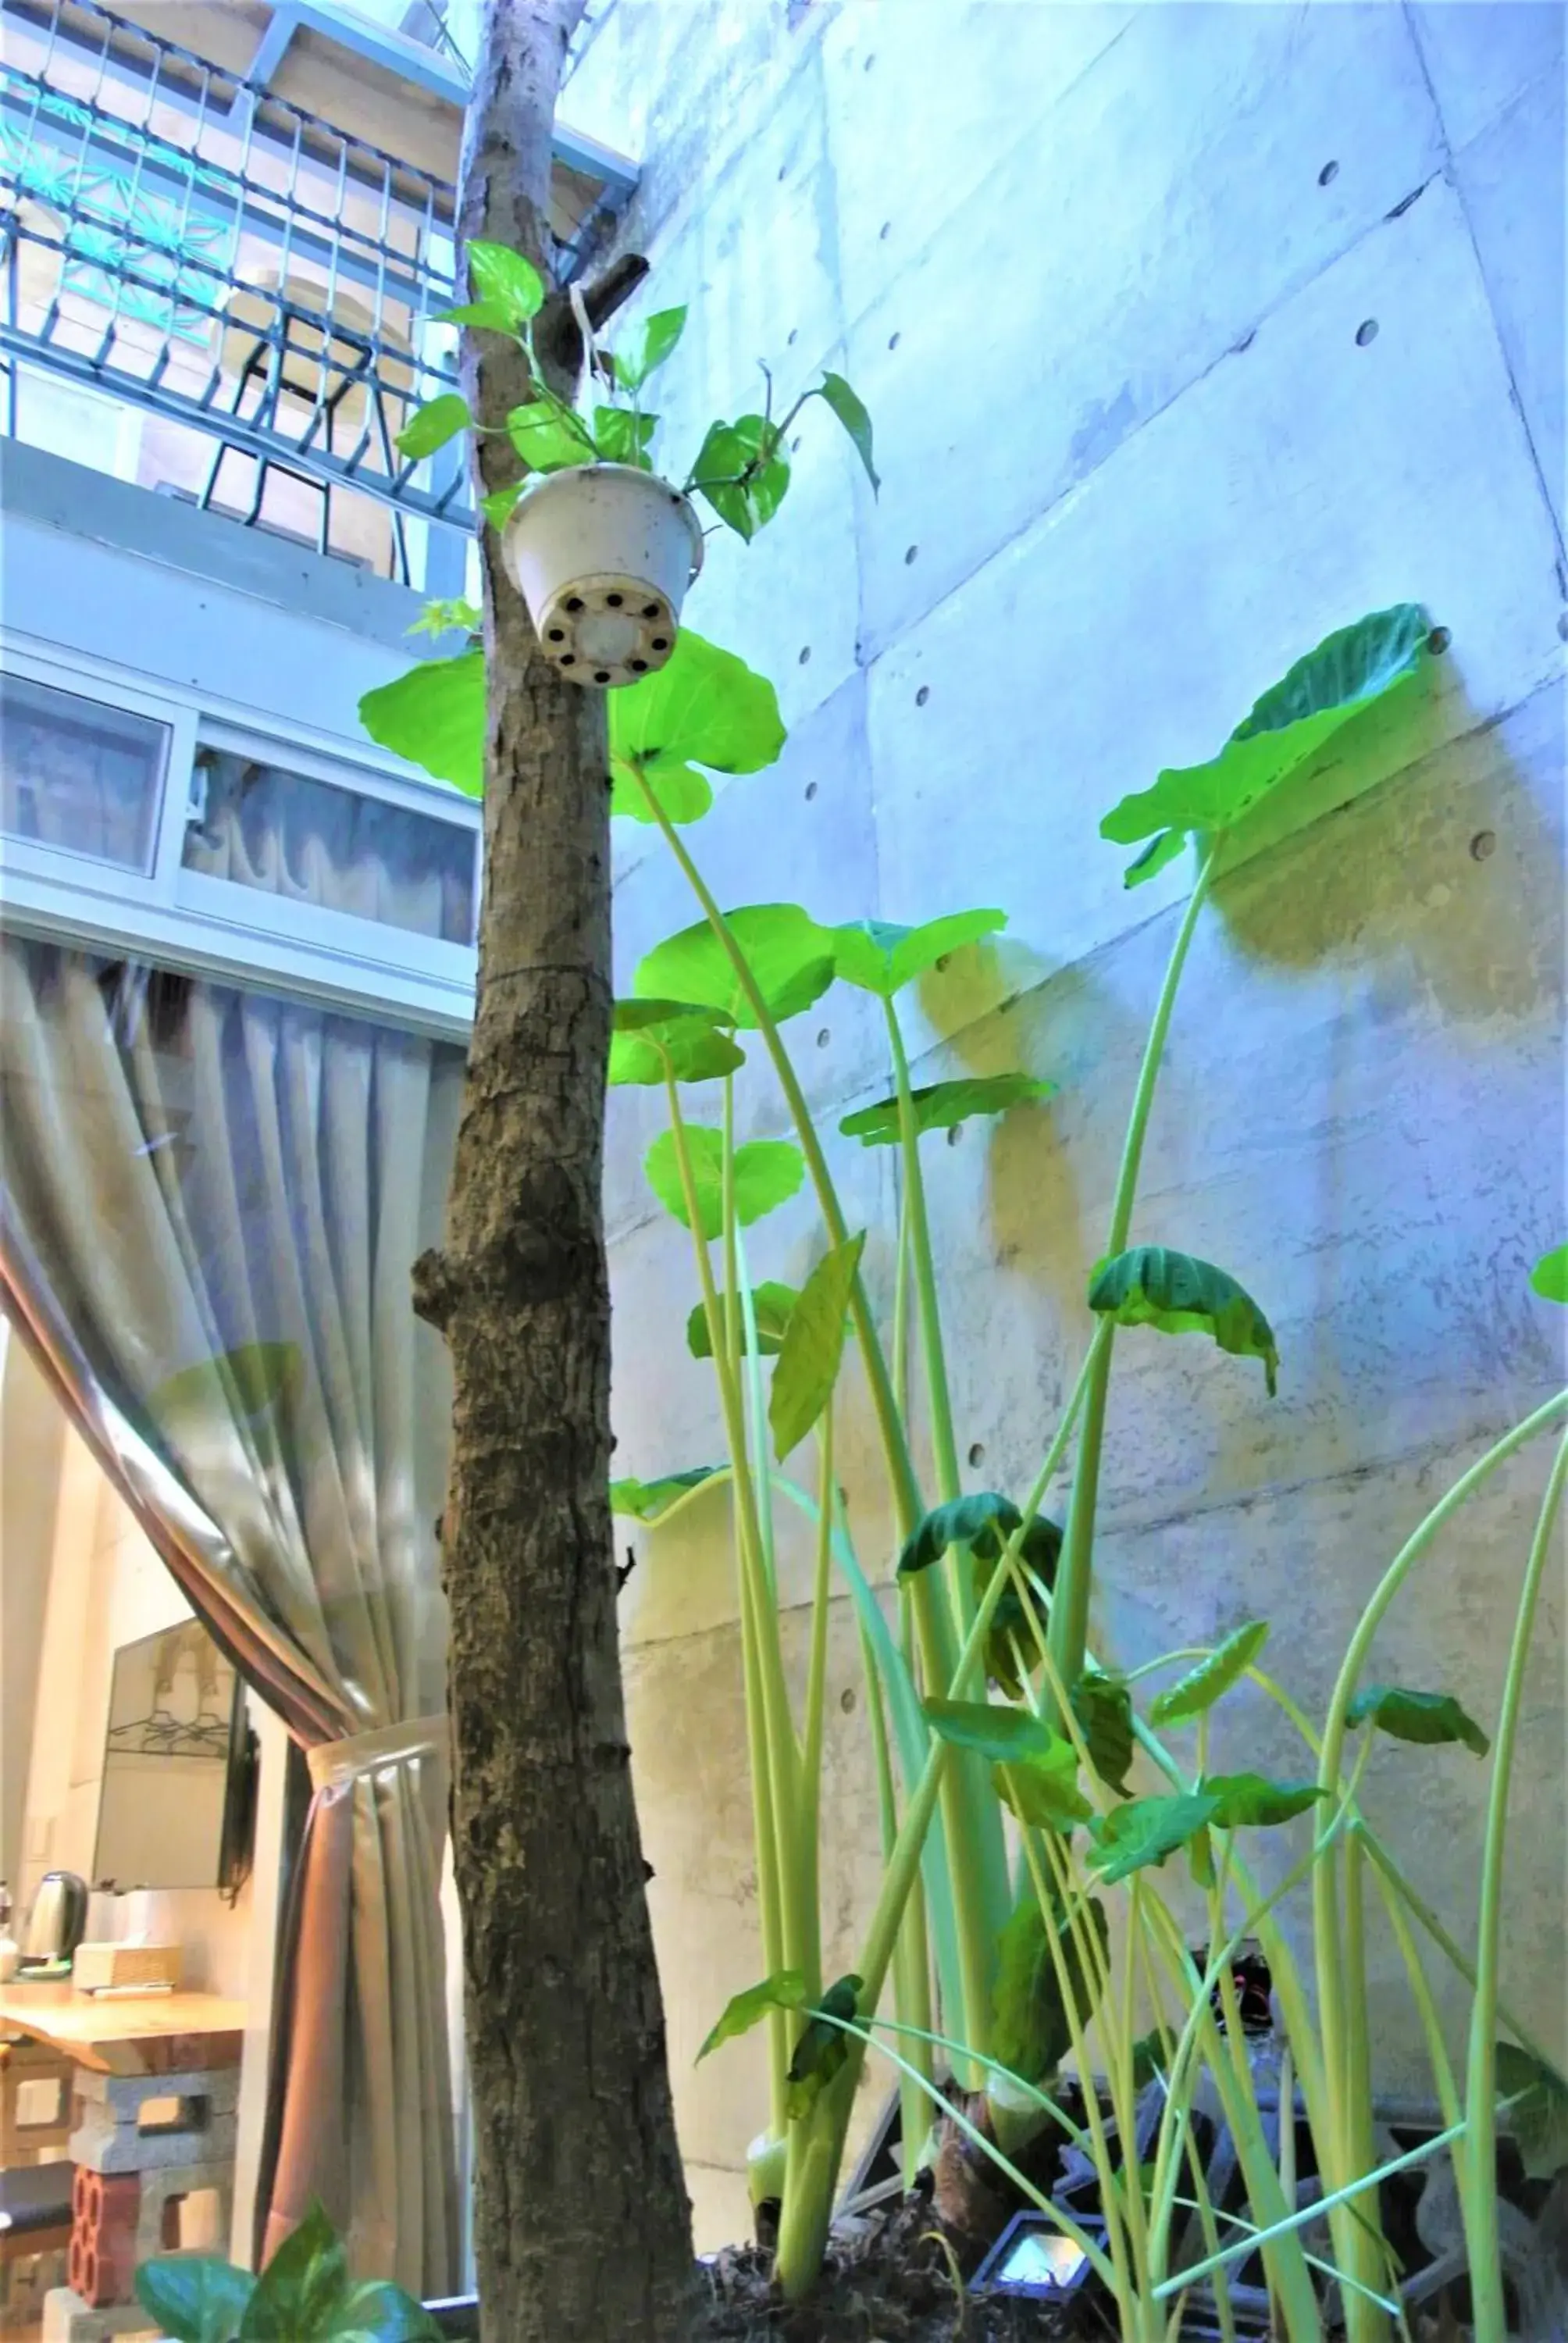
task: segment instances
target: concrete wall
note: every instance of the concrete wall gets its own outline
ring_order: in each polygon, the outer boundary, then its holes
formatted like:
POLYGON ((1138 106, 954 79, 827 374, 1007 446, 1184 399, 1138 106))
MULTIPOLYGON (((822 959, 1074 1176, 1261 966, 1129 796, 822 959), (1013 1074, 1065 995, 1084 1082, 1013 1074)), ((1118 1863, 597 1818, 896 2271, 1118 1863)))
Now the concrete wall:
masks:
MULTIPOLYGON (((759 404, 764 359, 784 403, 826 363, 844 369, 873 410, 883 488, 874 501, 825 410, 803 417, 790 499, 757 548, 716 536, 690 618, 776 679, 792 738, 773 771, 729 787, 693 843, 725 903, 797 898, 822 920, 1004 906, 1010 931, 911 1003, 921 1078, 1020 1064, 1061 1084, 1055 1103, 927 1147, 961 1433, 975 1486, 1026 1483, 1084 1341, 1083 1281, 1099 1251, 1133 1074, 1188 872, 1127 895, 1099 817, 1161 767, 1212 754, 1260 690, 1331 628, 1394 598, 1420 598, 1453 638, 1432 695, 1368 750, 1380 787, 1225 883, 1194 947, 1155 1113, 1136 1232, 1225 1262, 1271 1312, 1284 1358, 1277 1403, 1254 1372, 1195 1342, 1124 1340, 1108 1431, 1100 1644, 1125 1664, 1264 1614, 1290 1688, 1320 1713, 1352 1622, 1386 1560, 1453 1476, 1562 1375, 1562 1325, 1524 1288, 1529 1262, 1563 1236, 1563 11, 1550 5, 1200 5, 617 0, 594 28, 565 101, 574 121, 645 157, 630 240, 656 262, 648 305, 693 304, 685 343, 658 382, 670 467, 689 463, 708 417, 759 404)), ((757 2061, 735 2047, 693 2076, 691 2056, 727 1995, 759 1975, 735 1610, 721 1502, 643 1548, 624 1600, 632 1729, 685 2144, 705 2243, 743 2225, 742 2151, 763 2113, 757 2061)), ((657 1215, 637 1166, 656 1117, 623 1093, 611 1127, 618 1467, 643 1473, 713 1459, 721 1446, 708 1380, 680 1340, 696 1284, 682 1233, 657 1215)), ((1375 1647, 1378 1677, 1453 1690, 1491 1720, 1545 1453, 1501 1473, 1433 1554, 1375 1647)), ((1543 1600, 1517 1760, 1506 1988, 1548 2038, 1564 2043, 1563 1578, 1543 1600)), ((1471 1926, 1485 1771, 1464 1754, 1385 1747, 1371 1769, 1369 1800, 1462 1938, 1471 1926)), ((829 1964, 848 1957, 876 1878, 876 1825, 848 1623, 836 1620, 826 1889, 829 1964)), ((875 1004, 835 992, 793 1029, 808 1090, 829 1121, 886 1082, 875 1004)), ((624 825, 617 921, 619 969, 696 913, 661 848, 624 825)), ((1425 2091, 1413 2022, 1380 1944, 1373 2026, 1389 2088, 1425 2091)), ((883 1286, 897 1192, 887 1157, 834 1149, 883 1286)), ((1288 1736, 1245 1697, 1227 1708, 1222 1755, 1294 1769, 1288 1736)), ((820 1241, 803 1203, 756 1232, 754 1273, 798 1273, 820 1241)), ((844 1469, 863 1554, 879 1553, 886 1513, 863 1421, 844 1469)), ((747 1128, 781 1128, 777 1094, 747 1080, 747 1128)))

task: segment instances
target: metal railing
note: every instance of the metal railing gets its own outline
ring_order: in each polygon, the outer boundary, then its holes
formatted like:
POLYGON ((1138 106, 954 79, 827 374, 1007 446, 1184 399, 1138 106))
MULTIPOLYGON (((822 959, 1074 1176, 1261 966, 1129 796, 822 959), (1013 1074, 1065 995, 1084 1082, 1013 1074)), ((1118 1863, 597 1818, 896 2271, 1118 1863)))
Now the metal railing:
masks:
POLYGON ((396 437, 415 407, 455 385, 455 330, 436 321, 455 298, 452 186, 88 0, 5 0, 5 57, 0 71, 0 340, 5 371, 4 428, 23 437, 29 377, 64 378, 143 414, 134 475, 142 482, 409 578, 409 518, 468 534, 474 525, 465 468, 454 449, 416 464, 398 455, 396 437))

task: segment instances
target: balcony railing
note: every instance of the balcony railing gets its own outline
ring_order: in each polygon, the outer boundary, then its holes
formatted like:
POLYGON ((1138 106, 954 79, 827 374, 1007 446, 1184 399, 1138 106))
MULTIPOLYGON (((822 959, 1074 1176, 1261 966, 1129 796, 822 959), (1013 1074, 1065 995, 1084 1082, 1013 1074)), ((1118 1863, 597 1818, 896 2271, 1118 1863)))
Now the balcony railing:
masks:
MULTIPOLYGON (((456 332, 436 321, 454 299, 453 186, 270 90, 218 65, 85 0, 5 0, 0 88, 0 326, 5 431, 407 580, 437 581, 424 553, 448 539, 438 590, 454 590, 452 555, 461 563, 474 523, 466 469, 456 449, 411 464, 396 448, 411 409, 455 384, 456 332)), ((431 60, 408 101, 428 101, 432 75, 455 78, 451 59, 431 60)), ((586 184, 579 152, 573 193, 586 184)))

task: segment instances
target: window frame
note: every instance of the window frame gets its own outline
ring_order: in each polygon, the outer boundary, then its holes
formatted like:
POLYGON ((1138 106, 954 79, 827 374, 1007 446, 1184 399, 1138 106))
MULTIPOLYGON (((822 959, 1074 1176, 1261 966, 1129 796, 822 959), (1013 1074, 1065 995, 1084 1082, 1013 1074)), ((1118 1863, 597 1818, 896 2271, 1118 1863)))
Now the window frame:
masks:
POLYGON ((438 1038, 466 1041, 473 1022, 476 949, 251 889, 183 867, 185 832, 199 802, 198 754, 204 747, 236 754, 461 829, 473 840, 477 903, 481 823, 478 805, 382 752, 198 690, 133 674, 99 659, 0 627, 0 663, 8 674, 167 726, 168 739, 151 871, 145 875, 58 847, 0 838, 0 926, 231 982, 248 984, 438 1038))

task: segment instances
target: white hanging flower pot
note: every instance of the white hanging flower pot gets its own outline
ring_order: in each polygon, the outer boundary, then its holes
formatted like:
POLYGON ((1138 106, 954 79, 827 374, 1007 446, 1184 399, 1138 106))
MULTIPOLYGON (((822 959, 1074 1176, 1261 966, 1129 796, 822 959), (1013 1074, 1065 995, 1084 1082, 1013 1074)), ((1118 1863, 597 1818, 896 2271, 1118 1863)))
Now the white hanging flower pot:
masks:
POLYGON ((700 568, 704 539, 689 499, 669 484, 628 465, 600 463, 553 472, 530 484, 506 521, 503 548, 507 567, 528 609, 544 653, 568 679, 591 688, 629 685, 665 665, 674 646, 684 594, 700 568))

